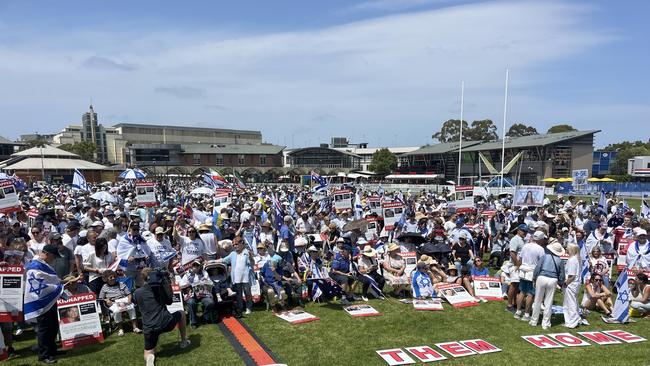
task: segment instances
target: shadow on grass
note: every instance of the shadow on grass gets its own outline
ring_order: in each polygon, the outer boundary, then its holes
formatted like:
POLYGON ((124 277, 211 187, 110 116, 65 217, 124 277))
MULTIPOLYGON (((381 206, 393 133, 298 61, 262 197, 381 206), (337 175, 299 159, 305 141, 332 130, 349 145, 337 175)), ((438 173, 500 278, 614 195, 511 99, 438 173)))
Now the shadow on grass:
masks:
POLYGON ((155 353, 157 357, 166 357, 188 353, 200 347, 201 343, 202 335, 198 334, 193 334, 188 337, 191 342, 190 346, 184 349, 180 349, 178 342, 171 343, 167 343, 161 347, 160 351, 155 353))

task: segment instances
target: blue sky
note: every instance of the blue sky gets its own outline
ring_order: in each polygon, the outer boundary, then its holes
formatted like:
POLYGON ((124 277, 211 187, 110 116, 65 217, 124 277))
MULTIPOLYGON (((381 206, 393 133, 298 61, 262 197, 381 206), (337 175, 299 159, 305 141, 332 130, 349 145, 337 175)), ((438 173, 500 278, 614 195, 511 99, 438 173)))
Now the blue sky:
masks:
POLYGON ((4 0, 0 2, 0 102, 1 135, 15 139, 22 133, 59 131, 68 124, 79 122, 91 99, 102 123, 157 123, 261 130, 266 142, 305 147, 329 140, 329 136, 344 136, 376 146, 416 146, 433 142, 430 137, 446 119, 458 118, 461 79, 465 82, 465 120, 492 118, 501 127, 505 68, 511 69, 507 124, 521 122, 535 126, 541 133, 554 124, 567 122, 580 129, 602 129, 596 139, 598 147, 619 140, 648 139, 650 107, 650 49, 647 44, 649 1, 466 1, 448 0, 286 1, 114 1, 98 2, 78 1, 40 2, 4 0))

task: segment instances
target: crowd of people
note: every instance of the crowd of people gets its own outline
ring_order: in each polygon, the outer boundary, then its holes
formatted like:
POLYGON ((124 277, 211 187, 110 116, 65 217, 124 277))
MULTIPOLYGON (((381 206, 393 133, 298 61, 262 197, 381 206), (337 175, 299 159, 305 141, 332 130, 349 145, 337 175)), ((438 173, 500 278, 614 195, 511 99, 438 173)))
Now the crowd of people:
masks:
MULTIPOLYGON (((252 313, 255 301, 277 311, 303 305, 308 301, 333 301, 345 305, 374 298, 384 300, 389 297, 425 299, 438 296, 437 285, 455 282, 474 296, 473 277, 490 275, 501 278, 508 307, 515 317, 536 326, 541 319, 542 329, 549 329, 554 295, 558 289, 562 291, 565 327, 574 328, 585 323, 584 314, 595 310, 609 317, 613 311, 612 292, 619 244, 626 243, 624 264, 635 277, 630 286, 632 312, 640 317, 650 313, 650 287, 646 273, 650 271, 650 248, 647 237, 650 223, 617 197, 608 195, 607 208, 572 196, 548 200, 540 207, 513 207, 510 195, 477 197, 474 208, 460 213, 448 199, 447 193, 367 190, 361 185, 354 186, 361 204, 338 209, 331 195, 295 185, 234 187, 227 200, 215 200, 212 195, 189 193, 204 182, 166 179, 156 181, 157 204, 138 202, 133 181, 87 187, 89 191, 74 189, 67 185, 32 185, 20 193, 22 210, 0 217, 0 265, 28 265, 32 262, 44 263, 60 278, 65 294, 94 293, 102 310, 103 320, 121 337, 126 329, 145 336, 145 360, 152 365, 158 335, 181 323, 181 347, 188 346, 184 323, 194 328, 217 321, 227 313, 239 317, 252 313), (171 301, 170 296, 150 289, 152 270, 169 274, 170 283, 181 291, 187 313, 165 313, 164 307, 152 307, 149 297, 171 301), (369 205, 370 196, 403 204, 405 209, 398 223, 384 226, 381 216, 369 205), (102 190, 115 199, 96 200, 89 197, 102 190), (149 326, 145 318, 164 322, 160 329, 149 326), (416 263, 410 267, 404 257, 415 255, 416 263), (369 231, 366 218, 378 225, 369 231), (131 327, 121 325, 128 316, 131 327), (584 295, 580 301, 578 297, 582 286, 584 295)), ((42 323, 37 322, 39 360, 49 363, 57 362, 52 329, 58 325, 42 323)), ((0 323, 9 354, 13 353, 13 336, 21 336, 30 323, 20 321, 0 323)))

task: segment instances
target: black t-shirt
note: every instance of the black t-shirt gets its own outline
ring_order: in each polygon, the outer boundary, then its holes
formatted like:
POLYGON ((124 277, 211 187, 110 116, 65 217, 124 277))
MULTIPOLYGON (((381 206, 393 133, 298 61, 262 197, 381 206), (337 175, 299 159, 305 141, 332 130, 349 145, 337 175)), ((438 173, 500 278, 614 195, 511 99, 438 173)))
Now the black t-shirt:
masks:
POLYGON ((134 292, 134 297, 142 316, 144 334, 159 333, 163 332, 165 327, 174 319, 165 306, 172 303, 173 295, 171 291, 171 287, 165 289, 164 286, 157 286, 153 287, 148 284, 146 284, 134 292))
POLYGON ((470 257, 469 250, 470 252, 470 246, 466 244, 465 246, 460 246, 459 244, 455 244, 452 248, 452 251, 456 251, 455 252, 456 257, 460 259, 463 264, 467 263, 469 261, 470 257))
POLYGON ((71 266, 71 262, 74 261, 74 255, 72 251, 68 248, 62 245, 59 245, 58 248, 61 257, 56 257, 52 266, 56 273, 59 278, 63 278, 70 273, 72 269, 71 266))

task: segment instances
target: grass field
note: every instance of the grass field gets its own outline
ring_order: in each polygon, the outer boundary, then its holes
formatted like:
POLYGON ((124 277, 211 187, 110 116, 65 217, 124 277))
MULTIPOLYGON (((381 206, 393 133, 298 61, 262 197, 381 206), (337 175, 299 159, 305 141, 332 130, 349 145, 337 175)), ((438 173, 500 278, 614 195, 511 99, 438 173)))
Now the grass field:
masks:
MULTIPOLYGON (((561 316, 555 317, 552 329, 544 333, 540 327, 533 328, 526 323, 513 319, 512 314, 504 310, 504 302, 488 302, 471 308, 455 309, 446 304, 443 312, 417 312, 409 305, 390 299, 386 301, 370 300, 371 304, 384 315, 378 317, 352 318, 335 303, 308 304, 305 310, 317 316, 320 320, 304 324, 292 325, 261 309, 244 320, 268 347, 288 365, 386 365, 374 351, 382 349, 429 345, 441 342, 481 338, 501 348, 503 352, 442 361, 450 365, 547 365, 566 364, 649 365, 650 359, 649 342, 552 350, 539 350, 526 342, 519 336, 564 332, 561 316)), ((190 332, 192 347, 183 351, 177 347, 178 333, 170 333, 161 337, 158 350, 157 365, 242 365, 242 362, 215 325, 207 325, 190 332)), ((59 358, 60 365, 142 365, 143 336, 127 333, 124 337, 108 336, 104 344, 76 349, 59 358)), ((623 329, 650 340, 650 319, 641 319, 638 323, 625 325, 609 325, 602 322, 597 314, 592 312, 589 317, 590 326, 580 327, 579 331, 623 329)), ((28 348, 34 343, 32 331, 19 338, 16 347, 22 357, 6 362, 7 365, 38 365, 36 357, 28 348)), ((562 302, 558 295, 555 303, 562 302)))

